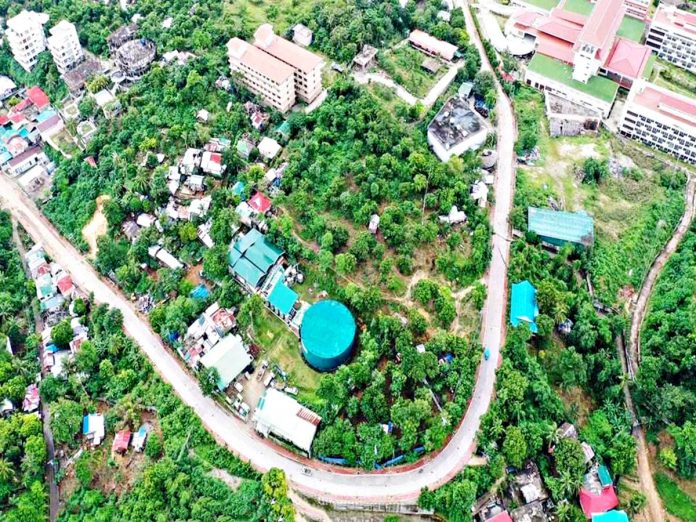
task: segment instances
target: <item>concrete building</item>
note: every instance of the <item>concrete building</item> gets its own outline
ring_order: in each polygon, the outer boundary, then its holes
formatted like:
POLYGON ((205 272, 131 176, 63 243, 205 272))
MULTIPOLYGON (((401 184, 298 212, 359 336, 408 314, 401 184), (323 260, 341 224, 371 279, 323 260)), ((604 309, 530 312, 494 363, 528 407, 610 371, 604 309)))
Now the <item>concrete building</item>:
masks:
POLYGON ((14 57, 17 62, 29 73, 36 63, 38 55, 46 49, 46 39, 44 34, 43 25, 46 24, 49 18, 47 14, 24 10, 14 17, 7 20, 7 27, 6 36, 14 57))
POLYGON ((254 34, 254 45, 275 58, 290 66, 294 71, 295 94, 300 100, 310 103, 316 99, 322 91, 322 70, 324 66, 323 58, 275 34, 270 24, 261 24, 254 34))
POLYGON ((631 17, 641 20, 645 20, 649 18, 649 14, 651 2, 648 0, 624 0, 624 4, 626 9, 626 14, 631 17))
POLYGON ((466 99, 459 96, 454 96, 448 100, 433 119, 428 126, 427 137, 428 142, 439 159, 444 162, 448 161, 451 157, 460 155, 468 150, 477 149, 482 146, 486 139, 487 133, 487 128, 479 115, 472 111, 466 99))
POLYGON ((255 411, 253 420, 256 430, 265 437, 273 435, 290 443, 303 450, 309 455, 311 451, 311 445, 321 418, 317 414, 303 406, 293 398, 273 388, 269 388, 261 398, 255 411))
POLYGON ((70 70, 84 59, 84 55, 75 26, 66 20, 63 20, 49 30, 51 35, 47 40, 47 44, 59 72, 63 74, 70 70))
POLYGON ((673 6, 660 4, 655 13, 648 32, 646 44, 655 50, 659 57, 691 72, 696 74, 696 14, 681 10, 673 6))
POLYGON ((638 140, 648 145, 673 155, 685 162, 696 165, 696 99, 670 91, 662 87, 643 81, 635 83, 628 96, 619 126, 620 134, 638 140))
POLYGON ((311 45, 313 38, 313 32, 309 28, 302 24, 296 24, 293 28, 293 42, 303 47, 308 47, 311 45))
POLYGON ((282 112, 287 112, 295 103, 295 72, 293 68, 245 41, 235 37, 229 40, 227 44, 228 55, 231 72, 240 74, 240 80, 248 89, 262 98, 264 102, 282 112))
POLYGON ((156 57, 156 47, 154 42, 142 38, 128 41, 116 50, 115 55, 115 61, 118 67, 125 75, 128 80, 134 81, 142 77, 156 57))

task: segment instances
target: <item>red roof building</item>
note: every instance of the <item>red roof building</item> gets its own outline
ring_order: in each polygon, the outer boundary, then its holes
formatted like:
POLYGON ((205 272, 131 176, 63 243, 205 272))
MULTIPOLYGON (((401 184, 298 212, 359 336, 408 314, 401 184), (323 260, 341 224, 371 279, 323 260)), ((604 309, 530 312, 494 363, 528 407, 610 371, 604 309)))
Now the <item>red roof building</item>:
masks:
POLYGON ((270 210, 271 206, 271 202, 265 195, 258 191, 248 202, 249 206, 255 211, 260 214, 264 214, 270 210))
POLYGON ((502 511, 502 512, 487 520, 486 522, 513 522, 513 520, 509 514, 508 511, 502 511))
POLYGON ((127 450, 130 442, 131 436, 131 432, 127 430, 122 430, 117 432, 114 438, 112 446, 112 452, 119 453, 125 453, 127 450))
POLYGON ((50 101, 48 97, 44 91, 38 86, 35 86, 27 89, 27 98, 40 110, 50 105, 50 101))
POLYGON ((59 279, 56 284, 60 292, 64 297, 72 293, 74 289, 74 285, 72 280, 69 275, 65 275, 59 279))
POLYGON ((608 486, 603 488, 599 494, 594 494, 583 487, 580 492, 579 498, 580 504, 585 515, 589 519, 591 519, 593 514, 603 513, 618 506, 618 499, 614 490, 613 486, 608 486))
POLYGON ((652 53, 651 48, 623 38, 617 38, 613 47, 603 67, 607 72, 609 77, 615 80, 626 88, 630 88, 634 79, 642 77, 643 73, 652 53))

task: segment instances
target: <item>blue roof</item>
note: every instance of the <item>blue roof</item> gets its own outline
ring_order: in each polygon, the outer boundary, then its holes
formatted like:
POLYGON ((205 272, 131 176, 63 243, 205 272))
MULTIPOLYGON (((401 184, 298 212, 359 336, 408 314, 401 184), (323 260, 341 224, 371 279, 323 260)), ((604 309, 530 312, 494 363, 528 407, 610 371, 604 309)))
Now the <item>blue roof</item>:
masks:
POLYGON ((611 475, 607 467, 603 464, 598 467, 598 477, 602 486, 605 487, 613 484, 613 479, 612 481, 611 475))
POLYGON ((40 123, 49 119, 57 114, 56 110, 50 109, 45 109, 45 110, 41 112, 36 116, 36 120, 40 123))
POLYGON ((245 234, 240 235, 233 244, 228 257, 230 266, 233 272, 243 279, 246 283, 253 287, 257 287, 262 279, 283 254, 283 251, 279 249, 274 245, 267 241, 264 235, 256 229, 252 229, 245 234))
POLYGON ((190 294, 192 298, 201 299, 205 299, 209 297, 210 293, 206 286, 202 284, 200 284, 192 290, 190 294))
POLYGON ((344 304, 334 300, 326 300, 315 303, 307 310, 302 319, 300 334, 302 343, 303 353, 310 364, 316 368, 323 371, 332 370, 349 358, 355 339, 357 327, 354 317, 344 304))
POLYGON ((592 518, 592 522, 629 522, 629 519, 627 515, 624 511, 616 510, 612 510, 604 513, 593 514, 592 518))
POLYGON ((569 242, 590 246, 594 241, 594 223, 593 218, 583 212, 568 212, 530 207, 528 209, 528 230, 537 233, 540 237, 549 239, 564 243, 569 242))
POLYGON ((83 419, 83 428, 82 430, 83 434, 87 434, 90 432, 89 427, 89 416, 84 416, 83 419))
POLYGON ((233 186, 231 190, 236 195, 240 197, 243 202, 246 198, 244 196, 244 194, 246 186, 244 182, 238 181, 237 181, 233 186))
POLYGON ((536 301, 536 290, 530 282, 526 280, 512 285, 512 290, 510 312, 510 322, 515 327, 519 326, 522 322, 528 324, 530 331, 537 334, 538 329, 535 320, 539 313, 536 301))
POLYGON ((291 311, 295 303, 298 299, 298 294, 290 288, 283 282, 279 281, 272 290, 268 298, 269 303, 275 308, 280 311, 281 314, 286 315, 291 311))

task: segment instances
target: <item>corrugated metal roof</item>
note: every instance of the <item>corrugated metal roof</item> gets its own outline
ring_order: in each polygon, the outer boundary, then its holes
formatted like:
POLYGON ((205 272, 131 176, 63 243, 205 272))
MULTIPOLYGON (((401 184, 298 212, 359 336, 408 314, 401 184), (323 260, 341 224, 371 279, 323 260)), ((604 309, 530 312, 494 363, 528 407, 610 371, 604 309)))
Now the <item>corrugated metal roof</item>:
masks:
POLYGON ((558 211, 529 207, 528 210, 528 230, 533 231, 542 237, 554 239, 559 241, 576 243, 588 246, 593 244, 594 240, 594 222, 592 217, 582 212, 570 212, 558 211))
POLYGON ((216 384, 220 390, 226 389, 233 380, 251 363, 253 359, 246 349, 240 336, 238 335, 229 335, 223 339, 202 357, 200 362, 207 368, 215 368, 218 372, 219 378, 216 384))
POLYGON ((535 320, 539 313, 536 301, 536 289, 530 282, 526 280, 512 285, 510 315, 510 322, 515 327, 519 326, 522 322, 528 324, 531 332, 536 333, 538 330, 535 320))
POLYGON ((284 282, 280 281, 275 286, 271 292, 268 299, 269 303, 283 314, 286 315, 291 311, 298 298, 298 294, 290 288, 286 286, 284 282))

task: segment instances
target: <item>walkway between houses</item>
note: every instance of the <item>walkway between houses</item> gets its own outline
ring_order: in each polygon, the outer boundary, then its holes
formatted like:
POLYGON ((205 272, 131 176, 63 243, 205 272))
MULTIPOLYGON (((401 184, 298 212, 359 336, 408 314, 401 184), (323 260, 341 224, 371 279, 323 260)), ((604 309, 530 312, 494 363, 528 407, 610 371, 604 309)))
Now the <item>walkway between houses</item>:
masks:
MULTIPOLYGON (((44 400, 40 400, 40 411, 42 420, 43 434, 47 451, 47 462, 45 466, 46 478, 49 488, 49 520, 53 522, 57 519, 60 507, 59 492, 55 477, 55 469, 53 464, 55 461, 55 448, 53 436, 50 427, 50 412, 47 404, 44 400)), ((24 270, 28 278, 32 279, 25 259, 26 251, 20 237, 17 226, 17 222, 13 218, 12 222, 13 228, 13 238, 21 258, 24 270)), ((38 334, 40 334, 44 326, 42 318, 36 305, 32 303, 32 310, 34 317, 35 329, 38 334)), ((43 344, 39 344, 39 360, 43 361, 44 357, 43 348, 43 344)), ((41 372, 43 377, 47 376, 42 364, 41 372)))

